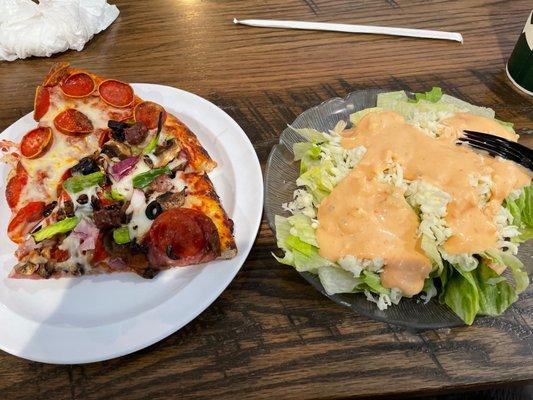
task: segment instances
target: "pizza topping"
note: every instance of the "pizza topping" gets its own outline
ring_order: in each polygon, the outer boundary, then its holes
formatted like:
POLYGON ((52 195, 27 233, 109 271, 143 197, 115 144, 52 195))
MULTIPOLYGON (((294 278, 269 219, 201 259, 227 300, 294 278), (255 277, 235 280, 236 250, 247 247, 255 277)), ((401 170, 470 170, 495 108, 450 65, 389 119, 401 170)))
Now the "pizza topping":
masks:
POLYGON ((130 242, 129 230, 128 227, 124 226, 116 229, 113 232, 113 238, 116 244, 125 244, 130 242))
POLYGON ((158 196, 156 200, 161 206, 164 211, 168 210, 172 208, 182 207, 185 201, 185 190, 178 192, 167 192, 162 194, 158 196))
POLYGON ((76 175, 69 178, 63 182, 63 186, 68 192, 73 193, 77 193, 83 190, 96 185, 103 183, 105 179, 105 175, 103 172, 99 171, 85 175, 76 175))
POLYGON ((34 103, 34 112, 33 117, 35 121, 39 121, 47 112, 50 106, 50 94, 48 88, 43 86, 37 86, 35 94, 34 103))
POLYGON ((174 184, 172 180, 167 174, 164 174, 157 177, 150 183, 148 191, 150 192, 154 192, 163 193, 172 191, 174 188, 174 184))
POLYGON ((40 201, 38 202, 31 202, 20 209, 10 222, 8 226, 8 235, 13 242, 17 243, 21 243, 26 235, 33 229, 38 222, 42 220, 45 203, 40 201))
POLYGON ((115 180, 119 180, 130 173, 131 173, 135 166, 139 160, 139 156, 135 156, 124 159, 117 163, 112 166, 111 170, 112 176, 115 180))
POLYGON ((108 191, 104 192, 104 197, 107 199, 114 201, 124 201, 125 199, 124 195, 123 195, 117 190, 113 188, 110 189, 112 190, 106 190, 108 191))
POLYGON ((79 196, 76 201, 78 202, 76 203, 83 205, 88 203, 89 199, 88 195, 87 194, 83 194, 79 196))
POLYGON ((103 208, 94 212, 93 216, 94 222, 97 228, 102 230, 119 227, 121 226, 123 217, 123 213, 120 208, 120 206, 115 205, 111 205, 103 208))
POLYGON ((20 145, 20 149, 21 155, 27 158, 36 158, 42 155, 52 142, 52 130, 48 127, 39 127, 32 130, 25 134, 22 140, 20 145))
POLYGON ((156 103, 149 101, 145 101, 140 103, 135 107, 134 112, 134 117, 135 121, 144 123, 148 129, 154 129, 158 127, 158 123, 161 127, 166 119, 166 112, 162 106, 156 103))
POLYGON ((147 186, 158 176, 167 173, 172 172, 166 166, 161 168, 156 168, 139 174, 134 176, 132 181, 134 188, 143 188, 147 186))
POLYGON ((66 96, 76 98, 80 98, 88 96, 94 91, 95 87, 95 83, 93 79, 89 74, 82 72, 72 74, 62 81, 60 87, 62 91, 66 96))
POLYGON ((124 129, 125 140, 132 145, 138 145, 142 143, 146 138, 148 134, 148 129, 144 123, 140 122, 136 122, 135 124, 124 129))
POLYGON ((113 140, 109 140, 102 148, 100 152, 110 157, 117 157, 122 160, 132 156, 131 148, 123 143, 113 140))
POLYGON ((104 260, 109 256, 106 250, 103 241, 104 243, 104 236, 103 232, 100 231, 97 237, 96 243, 95 244, 95 248, 92 255, 91 261, 92 263, 96 263, 100 262, 104 260))
POLYGON ((127 268, 127 265, 122 259, 118 258, 112 258, 107 262, 110 268, 111 268, 118 271, 123 270, 127 268))
POLYGON ((83 157, 76 165, 71 168, 71 173, 76 174, 87 175, 96 172, 100 171, 99 167, 96 161, 93 157, 87 156, 89 157, 83 157))
POLYGON ((11 209, 15 208, 19 201, 22 191, 26 185, 28 180, 28 175, 25 169, 19 161, 16 168, 15 175, 11 177, 7 183, 5 192, 6 198, 8 204, 11 209))
POLYGON ((134 94, 133 90, 129 84, 115 80, 110 79, 104 81, 99 85, 98 90, 101 97, 106 103, 112 106, 119 108, 123 108, 128 106, 132 104, 134 100, 134 94))
POLYGON ((52 201, 51 203, 47 204, 44 208, 42 213, 43 215, 43 217, 49 217, 57 205, 59 203, 56 201, 52 201))
POLYGON ((66 261, 69 257, 69 252, 65 250, 57 248, 59 247, 57 246, 53 246, 50 252, 50 258, 55 261, 60 262, 66 261))
POLYGON ((32 234, 33 237, 36 242, 39 242, 52 237, 56 235, 61 233, 65 233, 69 232, 74 229, 79 222, 79 218, 74 216, 75 217, 69 217, 42 228, 32 234))
POLYGON ((80 244, 78 249, 81 251, 93 250, 95 248, 97 239, 99 233, 98 229, 91 219, 87 218, 83 218, 78 224, 73 231, 72 234, 76 235, 78 239, 80 244))
POLYGON ((73 217, 75 214, 74 205, 72 201, 70 200, 65 200, 62 205, 59 209, 57 215, 57 219, 59 220, 63 219, 67 217, 73 217))
POLYGON ((125 137, 124 130, 128 128, 131 124, 121 121, 109 120, 108 123, 108 128, 112 129, 112 134, 110 135, 114 138, 113 139, 120 142, 124 142, 125 141, 125 137))
POLYGON ((151 220, 153 220, 163 212, 163 208, 159 202, 155 200, 155 201, 150 202, 146 208, 145 213, 147 218, 151 220))
POLYGON ((89 118, 81 112, 75 109, 69 108, 59 114, 54 118, 54 126, 62 133, 69 135, 79 135, 91 133, 94 130, 93 125, 89 118))
POLYGON ((185 160, 180 158, 181 148, 179 144, 176 140, 172 139, 166 139, 162 144, 158 145, 153 154, 154 158, 154 166, 158 167, 166 165, 171 162, 179 159, 181 164, 183 164, 185 160))
POLYGON ((212 260, 220 255, 220 242, 217 229, 212 220, 203 213, 197 210, 185 208, 173 208, 162 213, 155 220, 149 232, 149 238, 150 244, 148 258, 152 267, 157 268, 168 266, 176 266, 185 265, 212 260))
POLYGON ((55 86, 67 75, 69 67, 69 63, 65 62, 58 62, 53 65, 44 80, 42 86, 55 86))

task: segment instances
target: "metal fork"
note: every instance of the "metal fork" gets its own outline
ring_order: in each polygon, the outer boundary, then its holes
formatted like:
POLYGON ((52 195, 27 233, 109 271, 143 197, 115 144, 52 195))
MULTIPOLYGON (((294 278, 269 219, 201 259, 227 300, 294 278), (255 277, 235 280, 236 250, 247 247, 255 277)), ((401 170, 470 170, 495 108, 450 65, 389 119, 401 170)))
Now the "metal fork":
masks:
POLYGON ((523 166, 528 169, 533 171, 533 150, 521 144, 505 139, 501 137, 476 131, 464 130, 464 136, 458 138, 458 144, 466 143, 473 148, 483 150, 494 156, 498 156, 515 162, 523 166))

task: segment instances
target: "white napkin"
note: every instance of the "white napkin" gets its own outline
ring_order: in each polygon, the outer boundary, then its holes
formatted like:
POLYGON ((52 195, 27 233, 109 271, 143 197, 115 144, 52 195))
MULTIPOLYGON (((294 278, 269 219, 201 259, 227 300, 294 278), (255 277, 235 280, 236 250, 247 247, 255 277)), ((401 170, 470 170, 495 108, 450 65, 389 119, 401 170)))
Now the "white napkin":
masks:
POLYGON ((68 49, 82 50, 85 44, 97 33, 105 29, 117 18, 119 11, 115 5, 109 5, 106 0, 42 0, 37 4, 30 0, 0 0, 0 60, 12 61, 18 58, 24 58, 32 56, 44 56, 48 57, 55 53, 64 51, 68 49))

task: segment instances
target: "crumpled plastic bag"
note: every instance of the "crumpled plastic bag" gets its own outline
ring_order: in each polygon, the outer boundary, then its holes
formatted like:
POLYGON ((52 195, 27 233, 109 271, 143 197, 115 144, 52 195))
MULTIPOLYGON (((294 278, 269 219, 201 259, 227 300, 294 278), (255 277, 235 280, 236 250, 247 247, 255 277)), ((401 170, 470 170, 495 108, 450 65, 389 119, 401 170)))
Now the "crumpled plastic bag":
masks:
POLYGON ((109 5, 106 0, 42 0, 37 4, 30 0, 0 0, 0 60, 12 61, 18 58, 24 58, 32 56, 44 56, 48 57, 55 53, 62 52, 68 49, 82 50, 85 44, 96 34, 107 28, 118 17, 119 11, 115 5, 109 5))

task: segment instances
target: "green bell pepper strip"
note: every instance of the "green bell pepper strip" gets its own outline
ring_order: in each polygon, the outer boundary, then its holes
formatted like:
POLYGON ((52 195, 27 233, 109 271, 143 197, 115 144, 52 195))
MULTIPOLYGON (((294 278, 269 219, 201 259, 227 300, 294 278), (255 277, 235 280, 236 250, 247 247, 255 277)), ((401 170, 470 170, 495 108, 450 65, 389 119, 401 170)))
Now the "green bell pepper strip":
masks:
POLYGON ((144 154, 148 154, 154 151, 158 144, 161 130, 162 129, 163 121, 163 115, 162 111, 159 115, 158 120, 158 124, 157 131, 155 135, 143 150, 142 153, 144 154))
POLYGON ((42 228, 36 232, 32 234, 33 237, 36 242, 39 242, 52 237, 58 234, 62 233, 66 233, 72 230, 76 227, 80 220, 78 217, 69 217, 57 222, 42 228))
POLYGON ((109 200, 118 201, 123 201, 125 197, 119 192, 115 189, 111 189, 110 191, 106 191, 104 194, 105 198, 109 200))
POLYGON ((114 241, 118 244, 122 244, 129 243, 131 240, 129 235, 129 231, 128 227, 124 226, 119 228, 118 228, 113 231, 113 237, 114 241))
POLYGON ((144 154, 148 154, 154 151, 156 148, 159 141, 159 133, 153 137, 143 150, 142 153, 144 154))
POLYGON ((165 167, 157 168, 134 176, 132 180, 134 188, 143 188, 149 185, 156 177, 165 173, 171 172, 169 168, 166 165, 165 167))
POLYGON ((67 179, 63 182, 63 186, 68 192, 73 193, 77 193, 87 188, 103 183, 105 178, 105 174, 100 171, 85 175, 76 175, 71 177, 67 179))

